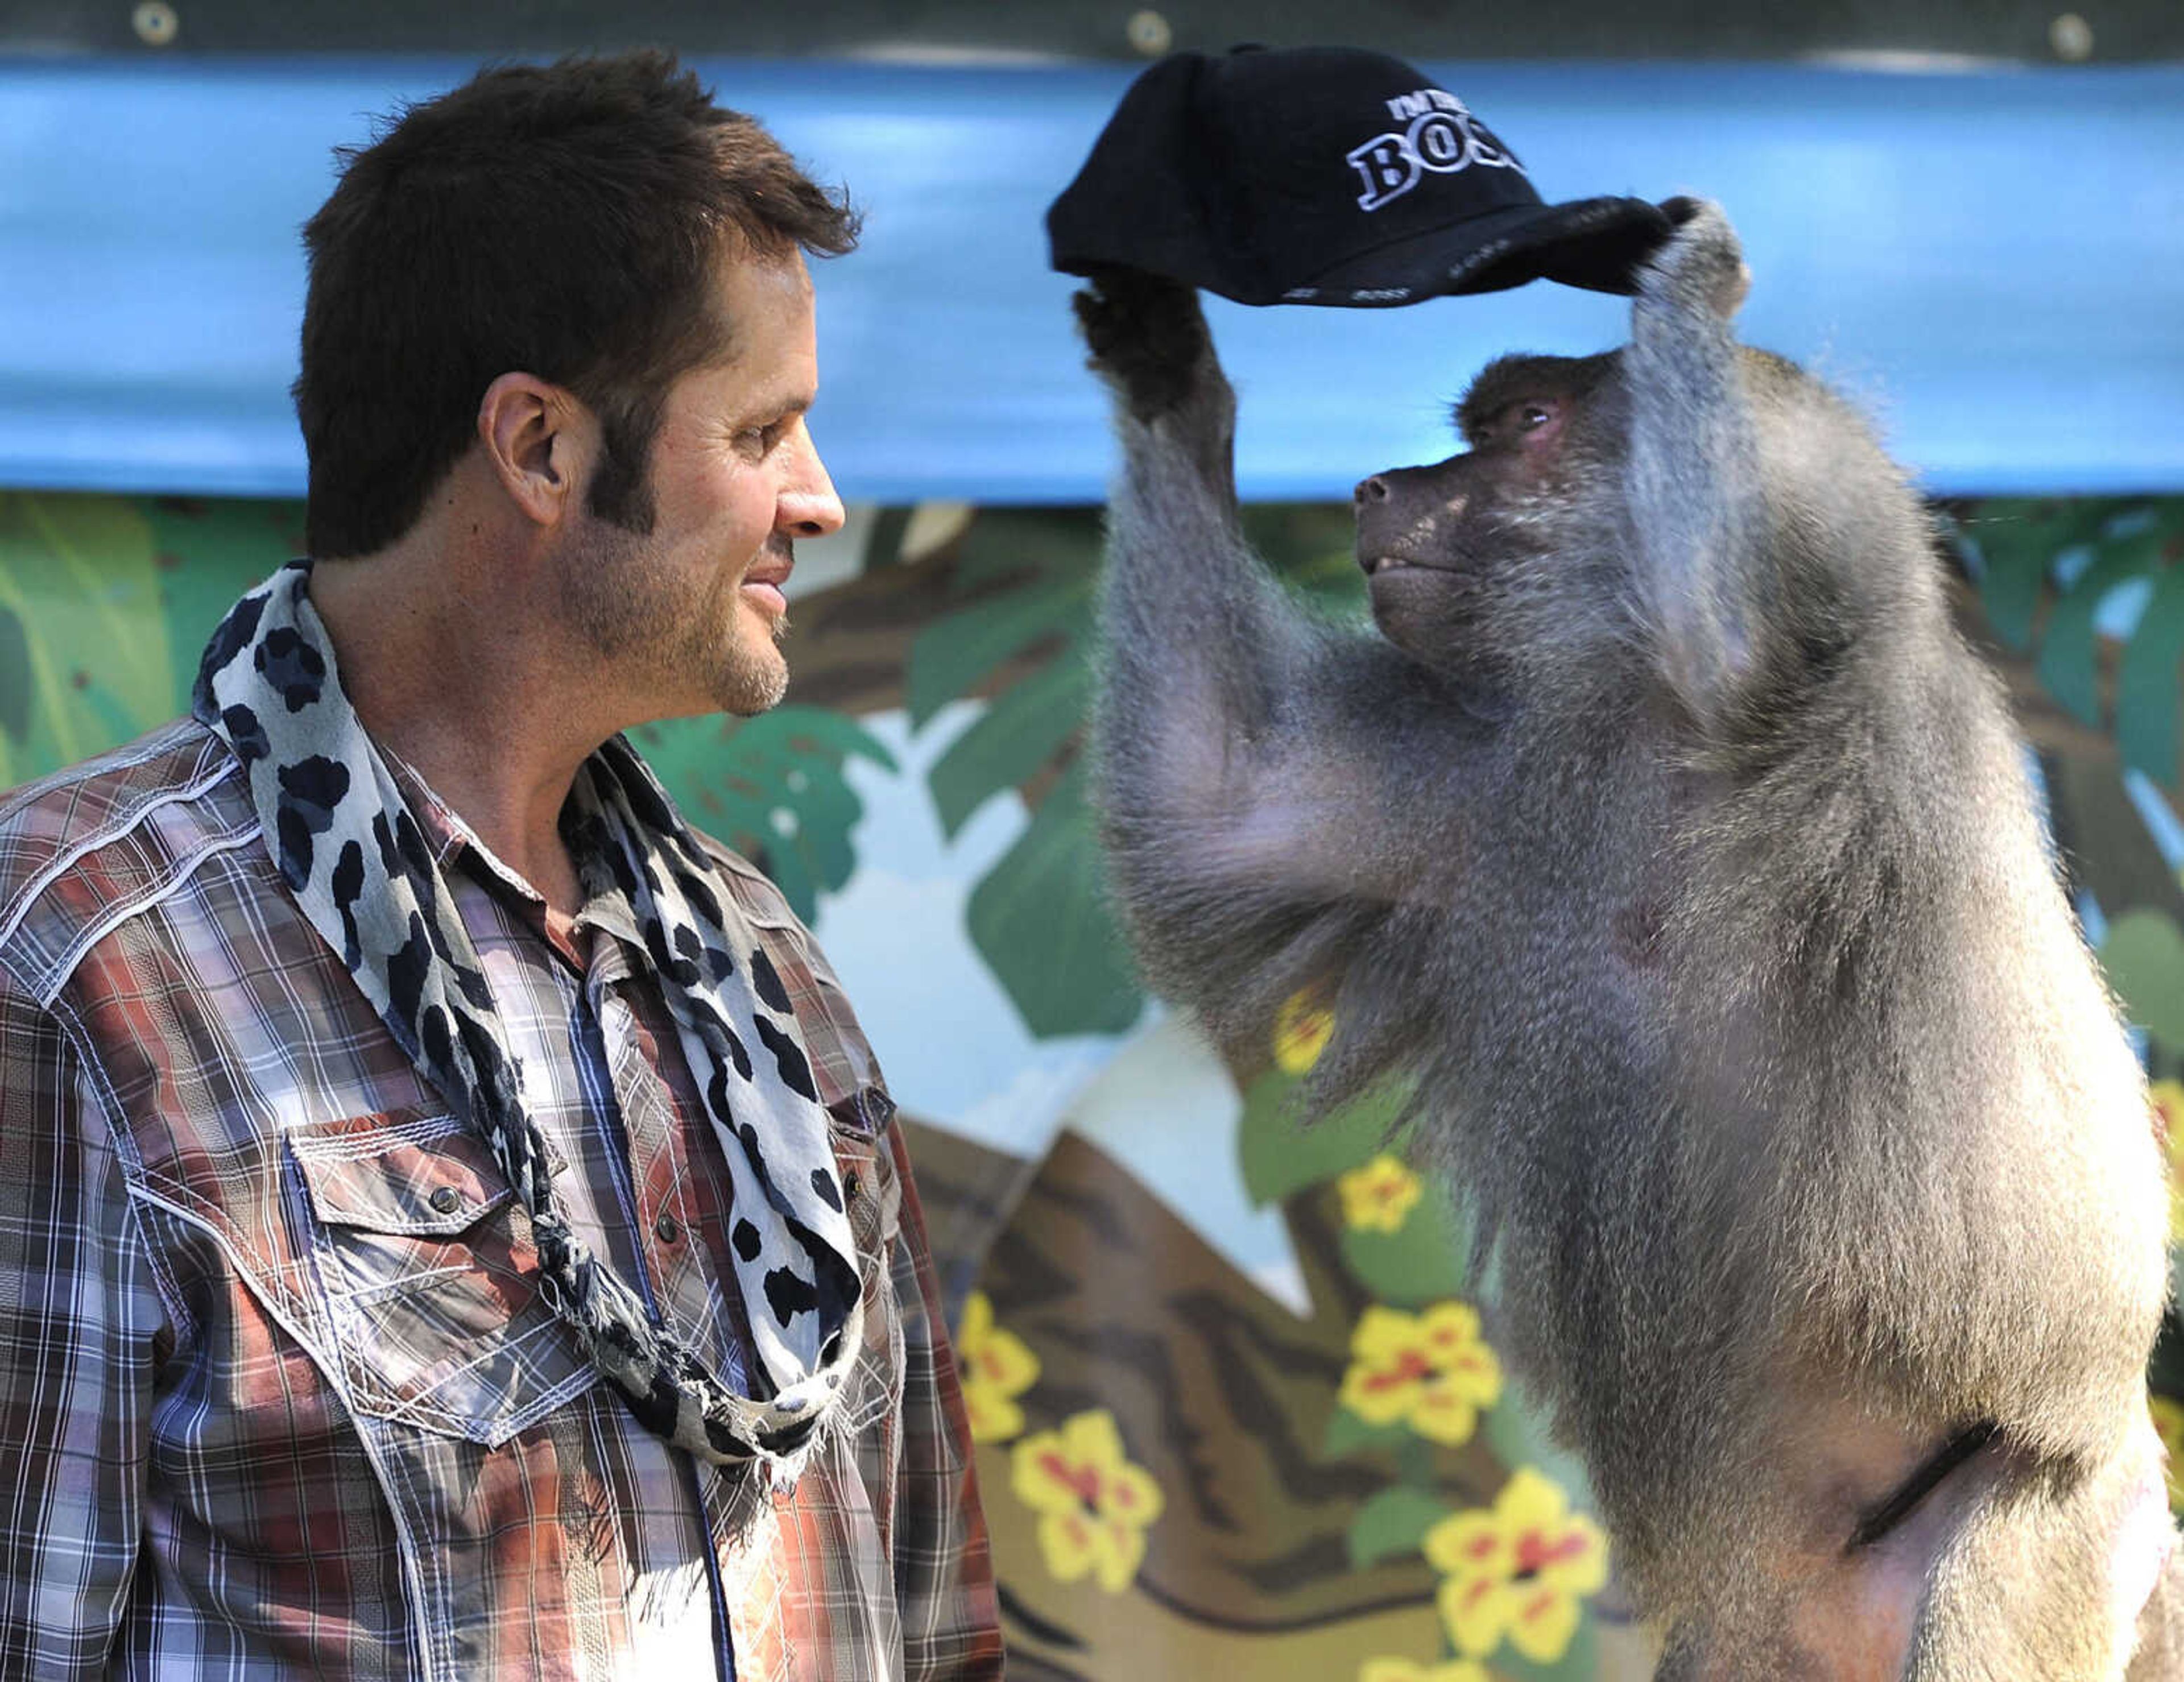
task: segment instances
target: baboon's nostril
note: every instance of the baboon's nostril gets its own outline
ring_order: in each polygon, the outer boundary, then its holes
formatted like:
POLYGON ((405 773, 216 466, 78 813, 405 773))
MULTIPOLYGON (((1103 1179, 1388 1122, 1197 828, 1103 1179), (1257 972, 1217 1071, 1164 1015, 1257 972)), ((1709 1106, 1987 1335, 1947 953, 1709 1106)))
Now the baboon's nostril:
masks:
POLYGON ((1353 503, 1361 507, 1368 503, 1385 502, 1390 494, 1390 488, 1384 478, 1376 475, 1360 482, 1354 489, 1353 503))

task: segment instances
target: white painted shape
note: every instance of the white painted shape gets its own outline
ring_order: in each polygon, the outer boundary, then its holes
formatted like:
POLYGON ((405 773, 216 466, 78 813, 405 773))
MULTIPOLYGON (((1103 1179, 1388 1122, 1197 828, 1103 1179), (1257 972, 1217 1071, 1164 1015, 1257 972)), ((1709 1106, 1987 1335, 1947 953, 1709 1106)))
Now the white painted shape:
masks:
POLYGON ((1071 1100, 1117 1049, 1116 1037, 1094 1034, 1035 1041, 970 941, 965 914, 970 890, 1022 833, 1028 815, 1012 792, 992 799, 951 838, 943 836, 924 778, 932 762, 983 710, 981 703, 951 703, 914 737, 901 710, 866 715, 858 721, 896 756, 900 773, 853 759, 844 772, 866 810, 855 837, 859 866, 841 891, 823 899, 814 925, 885 1071, 891 1092, 904 1109, 989 1146, 1036 1159, 1045 1154, 1071 1100))
POLYGON ((961 500, 925 500, 916 505, 903 531, 900 557, 904 564, 916 564, 961 535, 975 515, 975 505, 961 500))
POLYGON ((1266 1295, 1292 1311, 1301 1318, 1308 1317, 1312 1310, 1310 1294, 1301 1267, 1293 1251, 1285 1258, 1257 1269, 1251 1275, 1254 1284, 1266 1295))
POLYGON ((2128 795, 2167 864, 2173 869, 2184 872, 2184 821, 2151 778, 2136 769, 2125 771, 2123 781, 2128 795))
POLYGON ((1098 1074, 1068 1114, 1068 1124, 1117 1161, 1224 1258, 1300 1315, 1311 1306, 1284 1223, 1277 1209, 1253 1207, 1243 1184, 1237 1144, 1243 1104, 1224 1066, 1198 1030, 1180 1015, 1164 1014, 1138 1033, 1098 1074))
POLYGON ((799 539, 794 545, 794 565, 783 593, 791 601, 853 581, 864 572, 865 552, 879 508, 874 504, 861 503, 845 505, 845 523, 839 532, 824 537, 799 539))
POLYGON ((1154 1011, 1127 1039, 1105 1034, 1034 1040, 971 943, 964 915, 971 889, 1021 833, 1028 815, 1012 792, 989 801, 951 838, 943 836, 924 779, 930 765, 983 710, 983 703, 954 702, 914 736, 902 711, 876 712, 859 720, 898 760, 900 774, 853 759, 844 771, 866 810, 855 837, 859 866, 842 890, 823 900, 814 927, 880 1060, 895 1100, 912 1114, 988 1146, 1038 1159, 1066 1120, 1115 1159, 1232 1263, 1295 1312, 1309 1312, 1302 1279, 1278 1211, 1253 1209, 1244 1192, 1236 1150, 1241 1104, 1217 1055, 1184 1020, 1154 1011))

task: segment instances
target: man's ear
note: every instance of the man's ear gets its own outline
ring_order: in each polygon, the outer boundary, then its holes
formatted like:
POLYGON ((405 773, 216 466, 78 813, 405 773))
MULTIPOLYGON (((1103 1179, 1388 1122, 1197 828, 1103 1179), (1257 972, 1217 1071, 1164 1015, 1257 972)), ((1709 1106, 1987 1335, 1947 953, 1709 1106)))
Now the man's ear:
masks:
POLYGON ((504 491, 525 515, 543 526, 557 525, 571 510, 579 487, 585 482, 597 450, 597 426, 587 408, 565 388, 526 373, 510 372, 497 377, 482 395, 476 428, 488 464, 504 491))

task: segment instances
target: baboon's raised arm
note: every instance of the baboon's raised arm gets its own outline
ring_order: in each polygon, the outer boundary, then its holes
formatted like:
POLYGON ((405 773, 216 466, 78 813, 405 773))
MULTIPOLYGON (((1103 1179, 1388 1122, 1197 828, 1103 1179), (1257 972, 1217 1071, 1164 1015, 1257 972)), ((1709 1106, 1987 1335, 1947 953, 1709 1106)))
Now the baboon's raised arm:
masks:
POLYGON ((1293 603, 1250 549, 1238 521, 1232 464, 1234 403, 1192 291, 1150 277, 1120 272, 1078 299, 1079 320, 1116 396, 1116 423, 1126 459, 1109 509, 1110 554, 1101 604, 1106 675, 1097 738, 1106 844, 1145 960, 1172 995, 1191 999, 1220 1032, 1256 1033, 1267 1020, 1279 979, 1312 966, 1306 955, 1359 918, 1372 919, 1413 892, 1435 855, 1461 845, 1446 805, 1418 800, 1420 769, 1458 765, 1480 724, 1379 638, 1312 618, 1293 603), (1407 735, 1419 738, 1416 754, 1390 752, 1407 735))

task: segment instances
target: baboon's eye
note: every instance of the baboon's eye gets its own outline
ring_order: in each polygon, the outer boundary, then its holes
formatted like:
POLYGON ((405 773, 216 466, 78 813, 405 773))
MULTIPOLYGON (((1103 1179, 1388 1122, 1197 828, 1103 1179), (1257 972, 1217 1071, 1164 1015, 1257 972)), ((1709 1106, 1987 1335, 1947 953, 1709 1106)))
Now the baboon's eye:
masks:
POLYGON ((1925 1460, 1882 1501, 1858 1522, 1847 1551, 1855 1551, 1875 1545, 1904 1521, 1950 1474, 1986 1446, 1999 1433, 1996 1421, 1981 1421, 1957 1434, 1925 1460))
POLYGON ((1519 405, 1518 421, 1518 431, 1529 432, 1547 423, 1552 417, 1549 410, 1537 404, 1519 405))

